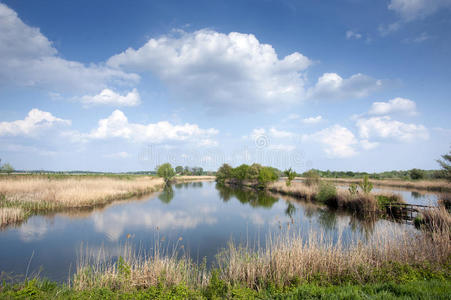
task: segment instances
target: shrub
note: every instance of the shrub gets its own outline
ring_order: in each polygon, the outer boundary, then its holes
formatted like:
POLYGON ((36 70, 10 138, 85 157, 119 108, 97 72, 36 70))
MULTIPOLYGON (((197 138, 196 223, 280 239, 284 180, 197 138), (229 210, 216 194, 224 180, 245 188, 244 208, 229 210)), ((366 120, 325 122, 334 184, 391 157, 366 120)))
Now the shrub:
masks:
POLYGON ((223 164, 218 170, 216 173, 216 181, 219 182, 224 183, 225 180, 233 178, 232 177, 232 172, 233 168, 229 165, 227 164, 223 164))
POLYGON ((304 177, 305 177, 304 183, 308 186, 318 185, 320 182, 320 178, 318 172, 315 170, 312 169, 304 173, 304 177))
POLYGON ((327 204, 328 202, 329 204, 333 201, 336 200, 337 195, 337 191, 335 186, 333 184, 324 182, 320 184, 320 186, 319 191, 317 195, 317 199, 319 202, 327 204))
POLYGON ((356 184, 352 183, 351 183, 348 188, 349 193, 351 196, 352 197, 356 196, 358 193, 358 188, 356 184))
POLYGON ((369 194, 371 191, 373 187, 373 184, 370 182, 369 181, 368 175, 365 175, 362 182, 360 183, 359 184, 360 187, 365 194, 369 194))
POLYGON ((262 167, 260 170, 258 177, 258 182, 260 187, 266 187, 268 183, 269 183, 278 179, 278 176, 274 169, 270 167, 262 167))
POLYGON ((291 182, 296 176, 296 172, 294 172, 291 168, 289 169, 284 171, 284 174, 287 178, 286 182, 286 186, 291 186, 291 182))
POLYGON ((409 171, 409 175, 411 179, 416 180, 423 179, 425 176, 424 171, 419 169, 413 168, 415 169, 413 169, 409 171))

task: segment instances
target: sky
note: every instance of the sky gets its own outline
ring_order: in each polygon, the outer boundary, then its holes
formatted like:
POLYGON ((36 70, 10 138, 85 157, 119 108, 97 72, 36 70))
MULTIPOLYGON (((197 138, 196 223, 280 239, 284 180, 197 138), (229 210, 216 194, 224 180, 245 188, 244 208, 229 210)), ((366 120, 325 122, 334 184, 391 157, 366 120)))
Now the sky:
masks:
POLYGON ((234 165, 259 163, 283 169, 291 167, 299 172, 313 168, 375 172, 413 168, 438 169, 437 159, 451 149, 451 92, 451 0, 396 0, 290 1, 286 0, 188 1, 54 1, 0 0, 0 158, 19 170, 83 170, 117 172, 152 170, 159 164, 169 162, 174 166, 199 166, 213 171, 225 162, 234 165))

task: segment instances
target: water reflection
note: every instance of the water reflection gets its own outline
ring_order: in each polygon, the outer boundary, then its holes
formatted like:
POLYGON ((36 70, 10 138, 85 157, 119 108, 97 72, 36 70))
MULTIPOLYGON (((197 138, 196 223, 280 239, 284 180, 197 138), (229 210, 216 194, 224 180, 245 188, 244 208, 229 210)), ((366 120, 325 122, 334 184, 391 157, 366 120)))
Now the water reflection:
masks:
POLYGON ((163 190, 158 197, 162 203, 169 204, 174 197, 174 191, 171 185, 172 184, 167 184, 164 188, 163 190))
POLYGON ((335 241, 342 232, 345 242, 353 240, 366 240, 372 233, 388 227, 401 225, 379 220, 358 218, 345 212, 331 210, 326 207, 307 201, 300 201, 290 197, 253 190, 228 187, 217 185, 213 182, 195 182, 193 183, 179 183, 168 186, 160 193, 140 198, 115 202, 104 207, 87 210, 73 210, 41 216, 34 216, 17 228, 12 227, 0 232, 0 271, 23 273, 23 265, 34 251, 36 253, 32 263, 36 269, 43 265, 43 275, 55 280, 66 280, 69 270, 76 263, 77 255, 81 243, 95 249, 102 247, 114 250, 120 245, 128 241, 138 248, 142 246, 146 251, 153 247, 156 236, 165 237, 167 241, 176 240, 182 236, 184 249, 196 260, 206 257, 208 263, 212 263, 217 252, 226 246, 231 239, 237 242, 264 243, 266 233, 279 233, 280 228, 288 225, 299 230, 306 238, 313 232, 325 231, 335 241))
POLYGON ((220 198, 225 202, 229 201, 231 197, 234 197, 243 204, 248 204, 254 207, 260 207, 271 208, 278 200, 278 198, 272 196, 268 193, 264 191, 257 191, 253 189, 236 187, 224 186, 217 183, 216 188, 219 192, 220 198))

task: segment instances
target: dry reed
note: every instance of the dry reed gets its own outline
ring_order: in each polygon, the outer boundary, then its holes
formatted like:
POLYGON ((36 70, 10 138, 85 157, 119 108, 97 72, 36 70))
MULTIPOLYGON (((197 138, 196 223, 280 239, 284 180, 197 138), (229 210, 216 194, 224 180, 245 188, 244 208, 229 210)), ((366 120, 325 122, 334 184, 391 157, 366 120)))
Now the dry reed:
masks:
POLYGON ((0 208, 0 227, 2 227, 10 224, 17 223, 23 221, 26 217, 26 215, 23 209, 15 207, 2 207, 4 208, 0 208))
POLYGON ((125 179, 110 177, 68 176, 63 178, 58 178, 38 176, 15 176, 13 177, 4 177, 0 179, 0 216, 2 226, 25 220, 27 216, 41 211, 49 212, 67 208, 74 209, 90 208, 98 206, 103 206, 115 200, 123 199, 141 195, 161 189, 164 184, 163 179, 151 177, 137 177, 130 179, 125 179))
MULTIPOLYGON (((406 180, 386 179, 370 179, 370 182, 375 186, 385 186, 405 188, 423 190, 440 191, 447 192, 451 192, 451 182, 444 180, 426 180, 410 181, 406 180)), ((343 183, 348 184, 353 183, 357 184, 362 181, 362 179, 340 178, 321 178, 321 180, 332 181, 338 183, 343 183)), ((294 179, 301 180, 306 180, 302 177, 297 177, 294 179)))
MULTIPOLYGON (((356 282, 360 283, 377 282, 390 271, 389 267, 397 264, 415 267, 421 266, 439 271, 446 269, 447 260, 451 253, 451 241, 448 235, 438 232, 431 234, 423 231, 386 229, 374 235, 366 242, 356 241, 346 245, 339 236, 338 241, 334 241, 324 232, 315 233, 311 232, 307 238, 303 238, 299 232, 287 229, 267 237, 266 246, 253 249, 247 246, 234 245, 233 243, 217 255, 217 265, 220 279, 230 286, 245 286, 256 289, 263 288, 269 284, 280 286, 288 286, 295 282, 310 282, 319 280, 324 283, 356 282)), ((183 283, 193 287, 205 287, 209 283, 212 273, 206 270, 204 266, 195 265, 186 255, 181 257, 175 254, 163 255, 158 245, 151 256, 136 253, 127 248, 115 262, 101 254, 94 255, 93 263, 88 259, 82 259, 71 285, 80 290, 95 287, 104 287, 127 290, 165 284, 171 286, 183 283)), ((396 276, 396 266, 391 275, 396 276)))

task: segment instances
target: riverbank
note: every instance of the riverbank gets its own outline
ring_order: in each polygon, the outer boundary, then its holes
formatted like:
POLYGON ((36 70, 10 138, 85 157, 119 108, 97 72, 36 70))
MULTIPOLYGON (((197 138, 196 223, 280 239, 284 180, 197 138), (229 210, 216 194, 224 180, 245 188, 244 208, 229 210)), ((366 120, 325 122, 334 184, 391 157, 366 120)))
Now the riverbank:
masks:
POLYGON ((389 282, 383 283, 359 285, 354 284, 336 285, 305 284, 299 285, 294 284, 290 288, 280 289, 269 287, 259 291, 239 286, 231 288, 223 285, 221 281, 213 282, 203 290, 193 289, 185 285, 171 286, 162 285, 134 291, 125 291, 102 288, 96 288, 80 291, 53 282, 32 280, 20 285, 8 286, 0 289, 0 299, 24 299, 28 298, 39 299, 170 299, 174 300, 197 299, 285 299, 448 299, 451 291, 451 281, 439 279, 420 279, 408 281, 404 283, 389 282))
POLYGON ((76 209, 102 206, 114 201, 134 197, 161 190, 164 185, 163 179, 154 177, 144 176, 120 177, 108 176, 104 177, 100 176, 65 176, 61 177, 57 176, 22 176, 0 177, 0 214, 1 226, 26 220, 28 216, 38 213, 56 211, 66 209, 76 209))
POLYGON ((194 263, 175 246, 174 251, 169 253, 157 243, 147 256, 142 250, 125 247, 113 257, 104 253, 92 254, 81 258, 75 274, 68 283, 63 285, 36 279, 12 286, 4 282, 0 287, 0 298, 31 297, 42 299, 47 298, 103 299, 108 298, 134 299, 139 298, 162 299, 268 299, 292 297, 296 298, 303 297, 319 298, 335 296, 339 298, 374 296, 385 298, 392 297, 433 299, 439 297, 446 299, 451 291, 451 271, 450 267, 451 243, 449 236, 438 232, 412 231, 386 231, 373 236, 364 244, 357 242, 346 245, 342 243, 340 236, 335 243, 323 232, 312 233, 306 240, 297 234, 297 230, 288 228, 268 236, 264 247, 253 248, 249 246, 231 244, 218 254, 215 268, 207 269, 203 263, 194 263))
MULTIPOLYGON (((370 179, 370 182, 375 186, 379 186, 394 187, 424 190, 442 192, 451 192, 451 182, 444 180, 407 180, 385 179, 370 179)), ((340 178, 321 178, 321 180, 333 182, 337 183, 352 184, 357 184, 363 180, 359 178, 358 179, 340 178)), ((305 178, 301 177, 296 177, 295 180, 305 180, 305 178)))

